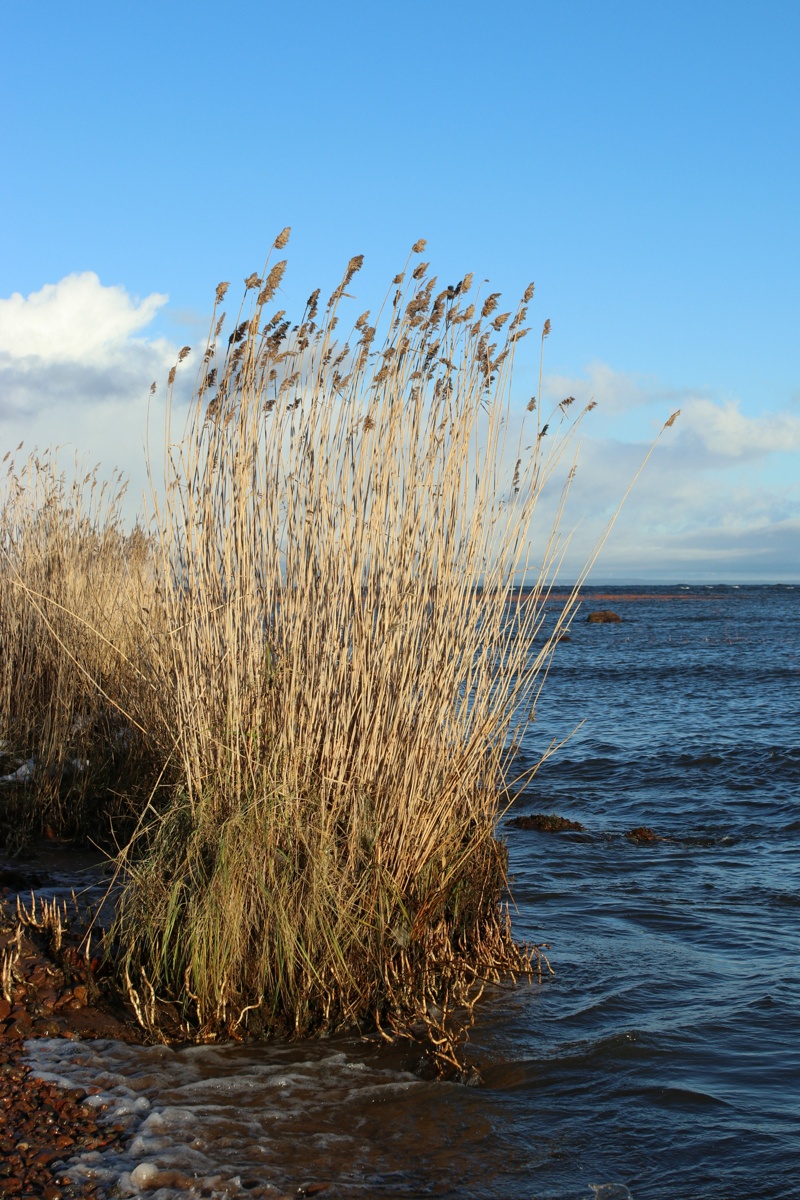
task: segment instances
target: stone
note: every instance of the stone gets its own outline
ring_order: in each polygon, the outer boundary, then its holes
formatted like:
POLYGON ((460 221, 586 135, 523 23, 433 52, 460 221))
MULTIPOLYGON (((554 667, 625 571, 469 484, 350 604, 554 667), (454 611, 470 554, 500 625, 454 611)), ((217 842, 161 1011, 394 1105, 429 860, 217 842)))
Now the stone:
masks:
POLYGON ((655 833, 655 831, 649 827, 637 827, 625 833, 626 839, 638 843, 649 843, 666 840, 655 833))
POLYGON ((553 814, 536 813, 523 815, 511 818, 508 822, 509 826, 528 830, 533 829, 544 832, 581 831, 585 828, 581 823, 553 814))

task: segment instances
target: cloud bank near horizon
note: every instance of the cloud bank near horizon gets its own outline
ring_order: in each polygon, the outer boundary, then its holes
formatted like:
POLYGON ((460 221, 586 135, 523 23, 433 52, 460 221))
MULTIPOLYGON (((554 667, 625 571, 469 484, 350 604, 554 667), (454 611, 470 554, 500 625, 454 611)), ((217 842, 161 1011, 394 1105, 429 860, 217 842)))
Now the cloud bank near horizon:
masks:
MULTIPOLYGON (((587 418, 578 466, 569 501, 567 524, 593 513, 596 521, 608 521, 670 413, 681 410, 675 425, 664 434, 619 514, 591 577, 689 581, 774 582, 800 580, 800 405, 749 415, 737 399, 713 397, 706 389, 667 389, 655 379, 634 377, 602 363, 592 363, 581 376, 552 375, 545 381, 550 399, 573 395, 582 406, 595 399, 599 409, 587 418)), ((577 572, 593 544, 593 537, 579 525, 566 561, 568 571, 577 572)))
MULTIPOLYGON (((736 399, 716 397, 706 389, 667 389, 656 379, 639 378, 595 361, 579 376, 549 375, 545 392, 554 402, 572 394, 582 406, 593 399, 599 404, 583 428, 578 468, 567 508, 566 527, 576 527, 564 561, 564 577, 575 576, 669 414, 680 407, 681 417, 662 439, 626 502, 591 576, 591 580, 734 582, 800 580, 800 405, 757 415, 745 413, 736 399)), ((69 275, 24 298, 18 293, 0 301, 0 430, 4 452, 23 441, 25 450, 61 445, 109 473, 115 466, 131 479, 130 496, 140 496, 146 484, 144 453, 150 385, 157 380, 160 394, 178 347, 147 332, 168 298, 158 292, 137 300, 123 286, 104 286, 95 273, 69 275)), ((163 409, 155 405, 149 422, 154 456, 163 444, 163 409)))

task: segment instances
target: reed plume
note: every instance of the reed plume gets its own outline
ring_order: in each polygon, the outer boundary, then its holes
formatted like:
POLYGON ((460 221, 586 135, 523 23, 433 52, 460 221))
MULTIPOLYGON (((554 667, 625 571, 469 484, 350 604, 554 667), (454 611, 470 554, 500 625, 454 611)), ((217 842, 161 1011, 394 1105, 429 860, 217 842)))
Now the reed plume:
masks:
POLYGON ((539 499, 576 426, 560 426, 560 437, 509 446, 509 395, 518 320, 500 347, 489 341, 511 314, 489 321, 500 296, 492 293, 474 324, 461 305, 472 277, 438 295, 426 263, 396 277, 380 334, 365 311, 353 322, 353 346, 337 340, 338 311, 363 256, 354 256, 318 325, 316 291, 298 322, 260 312, 282 262, 253 277, 223 353, 210 340, 183 435, 168 431, 165 490, 156 507, 154 570, 169 636, 159 640, 150 721, 170 762, 168 790, 121 859, 127 883, 115 930, 125 952, 125 978, 137 1011, 159 1021, 151 998, 176 1007, 187 1028, 199 1035, 311 1031, 369 1024, 390 1036, 426 1031, 441 1061, 455 1062, 455 1046, 486 983, 535 969, 537 951, 516 944, 503 903, 506 856, 494 833, 512 778, 510 747, 531 713, 555 639, 535 642, 559 553, 554 536, 532 576, 527 547, 539 499), (256 299, 254 278, 268 280, 256 299))

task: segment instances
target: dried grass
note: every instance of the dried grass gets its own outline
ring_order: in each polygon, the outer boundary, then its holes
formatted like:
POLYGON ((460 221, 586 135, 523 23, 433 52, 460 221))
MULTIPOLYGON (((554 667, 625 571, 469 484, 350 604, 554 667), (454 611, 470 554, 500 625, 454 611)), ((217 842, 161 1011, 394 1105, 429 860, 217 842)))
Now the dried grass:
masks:
POLYGON ((31 454, 20 465, 6 454, 7 468, 0 489, 0 723, 4 777, 0 824, 11 847, 49 829, 68 836, 99 835, 109 816, 128 807, 119 792, 136 790, 131 771, 142 772, 144 759, 141 730, 131 718, 145 681, 138 663, 153 619, 153 578, 148 541, 140 528, 126 532, 121 513, 125 483, 117 476, 101 484, 95 471, 84 472, 77 461, 70 473, 60 468, 56 453, 31 454))
MULTIPOLYGON (((567 458, 579 421, 569 397, 546 418, 532 398, 512 439, 509 381, 533 286, 515 310, 496 315, 499 293, 465 304, 473 277, 441 289, 423 261, 406 263, 375 321, 363 311, 343 341, 339 311, 363 259, 355 255, 322 313, 317 289, 297 323, 268 307, 281 287, 287 262, 269 263, 246 279, 242 303, 221 350, 228 283, 220 284, 186 425, 177 440, 169 426, 162 488, 153 462, 152 513, 130 534, 122 528, 120 479, 101 486, 95 473, 68 478, 49 455, 9 466, 0 512, 0 725, 23 782, 9 783, 27 827, 80 833, 122 811, 137 812, 137 830, 117 860, 124 887, 113 934, 121 954, 120 973, 139 1018, 155 1034, 176 1016, 190 1037, 312 1033, 354 1026, 427 1039, 441 1066, 453 1066, 485 985, 543 969, 539 950, 516 943, 505 905, 506 853, 495 835, 499 816, 528 778, 515 776, 514 750, 532 713, 554 648, 575 610, 577 584, 546 641, 537 637, 566 540, 557 535, 574 462, 567 458), (535 565, 529 559, 543 494, 564 487, 535 565)), ((187 347, 168 377, 167 408, 187 347)))
POLYGON ((316 291, 298 325, 264 308, 284 262, 250 277, 224 354, 216 346, 221 324, 216 310, 186 429, 178 439, 169 431, 165 492, 156 509, 156 572, 170 630, 152 694, 163 706, 159 724, 174 730, 170 799, 122 856, 128 882, 115 932, 125 947, 128 988, 138 1011, 157 1025, 158 1003, 172 1004, 198 1036, 286 1031, 299 1034, 368 1022, 390 1035, 427 1030, 442 1061, 454 1061, 456 1043, 486 982, 534 970, 537 952, 515 944, 504 908, 505 850, 493 835, 513 775, 509 747, 529 717, 558 633, 534 646, 560 550, 551 537, 533 589, 526 550, 540 495, 575 431, 557 411, 559 436, 543 440, 541 425, 507 445, 510 372, 522 320, 512 320, 502 346, 492 340, 502 322, 486 323, 498 300, 492 295, 474 324, 461 302, 471 280, 440 291, 422 263, 386 302, 382 334, 363 312, 344 345, 335 335, 342 298, 362 262, 353 257, 320 319, 316 291))

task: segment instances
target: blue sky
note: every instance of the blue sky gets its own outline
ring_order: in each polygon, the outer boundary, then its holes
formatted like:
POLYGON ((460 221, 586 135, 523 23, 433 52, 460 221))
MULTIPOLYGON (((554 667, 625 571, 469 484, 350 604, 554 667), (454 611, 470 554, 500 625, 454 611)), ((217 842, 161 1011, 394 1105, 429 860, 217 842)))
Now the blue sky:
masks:
MULTIPOLYGON (((269 243, 285 224, 294 228, 281 305, 298 312, 313 286, 335 286, 350 255, 367 255, 357 290, 361 309, 377 302, 417 237, 443 282, 472 270, 512 299, 535 279, 534 326, 549 316, 548 390, 600 401, 586 431, 572 517, 583 525, 609 512, 653 433, 676 407, 683 415, 648 464, 592 579, 800 580, 800 237, 798 233, 800 94, 796 69, 800 6, 793 3, 575 1, 571 5, 463 2, 242 4, 228 10, 202 3, 3 6, 0 31, 4 47, 0 259, 0 440, 67 441, 137 475, 148 383, 167 370, 175 346, 202 339, 215 284, 260 269, 269 243)), ((537 371, 534 344, 516 372, 525 399, 537 371)))

